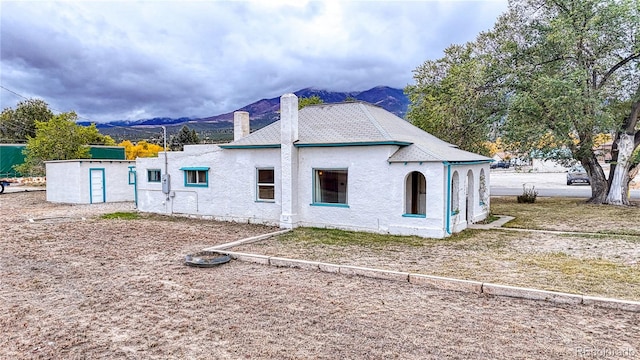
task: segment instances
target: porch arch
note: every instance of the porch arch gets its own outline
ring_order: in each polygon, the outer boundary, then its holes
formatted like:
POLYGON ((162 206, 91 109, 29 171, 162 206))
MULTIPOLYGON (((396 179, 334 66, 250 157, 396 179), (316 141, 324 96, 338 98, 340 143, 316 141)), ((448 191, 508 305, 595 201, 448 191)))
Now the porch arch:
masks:
POLYGON ((426 216, 426 178, 421 172, 413 171, 406 176, 405 183, 405 214, 410 215, 421 215, 426 216))
POLYGON ((466 203, 466 219, 469 224, 473 222, 475 206, 476 201, 475 200, 475 194, 474 187, 475 189, 474 176, 473 172, 470 168, 467 173, 467 180, 466 203))

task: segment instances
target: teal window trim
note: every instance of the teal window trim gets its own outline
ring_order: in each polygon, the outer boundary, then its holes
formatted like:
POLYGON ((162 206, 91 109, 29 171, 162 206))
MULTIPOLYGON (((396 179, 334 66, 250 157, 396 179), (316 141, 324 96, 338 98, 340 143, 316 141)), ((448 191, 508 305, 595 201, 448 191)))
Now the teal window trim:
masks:
POLYGON ((209 186, 209 167, 184 167, 179 169, 183 171, 184 177, 184 187, 201 187, 205 188, 209 186), (199 179, 197 172, 204 172, 205 176, 205 181, 202 183, 192 183, 188 182, 188 173, 195 170, 196 174, 196 179, 199 179))
POLYGON ((257 167, 255 174, 256 187, 255 202, 275 203, 275 169, 272 167, 257 167), (269 170, 273 171, 273 183, 260 183, 259 173, 263 170, 269 170), (260 198, 260 186, 265 187, 273 187, 273 199, 260 198))
POLYGON ((334 207, 345 208, 349 208, 351 207, 347 204, 339 203, 311 203, 310 206, 327 207, 334 207))
POLYGON ((348 185, 348 168, 312 168, 312 201, 311 206, 319 206, 338 207, 349 208, 348 201, 349 200, 348 195, 349 191, 348 190, 349 186, 348 185), (316 186, 316 175, 318 171, 345 171, 347 175, 347 185, 345 191, 345 203, 329 203, 317 201, 319 196, 317 193, 318 190, 316 186))
POLYGON ((129 181, 129 185, 133 185, 134 187, 134 198, 136 209, 138 205, 138 200, 137 181, 137 177, 136 166, 129 166, 129 177, 128 175, 129 181))
POLYGON ((207 171, 211 168, 209 167, 183 167, 178 170, 186 171, 190 170, 199 171, 197 170, 203 171, 207 171))
POLYGON ((128 185, 136 185, 136 172, 135 167, 130 166, 129 168, 128 175, 128 185))
POLYGON ((161 169, 147 169, 147 181, 150 183, 160 183, 161 181, 161 169), (158 175, 157 180, 152 180, 151 177, 151 173, 153 172, 157 172, 158 175))
POLYGON ((403 214, 402 217, 415 218, 426 218, 426 214, 403 214))

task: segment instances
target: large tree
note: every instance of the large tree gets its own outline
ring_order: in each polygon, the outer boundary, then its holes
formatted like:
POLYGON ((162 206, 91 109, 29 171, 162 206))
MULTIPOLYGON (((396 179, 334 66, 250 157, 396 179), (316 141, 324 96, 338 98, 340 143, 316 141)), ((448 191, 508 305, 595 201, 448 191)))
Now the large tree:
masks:
POLYGON ((504 96, 500 89, 487 86, 489 72, 487 68, 489 65, 486 53, 489 40, 482 34, 477 41, 463 45, 452 45, 446 49, 442 58, 434 61, 428 60, 414 71, 414 79, 416 83, 405 88, 405 92, 411 101, 407 117, 415 125, 430 133, 463 149, 488 155, 489 151, 486 142, 494 126, 500 119, 505 109, 504 96))
POLYGON ((34 137, 36 129, 36 121, 48 121, 53 117, 53 113, 49 108, 47 103, 39 99, 29 99, 18 102, 16 109, 8 108, 4 109, 0 115, 0 142, 8 143, 25 142, 30 137, 34 137))
MULTIPOLYGON (((637 134, 640 43, 640 12, 638 0, 511 0, 507 12, 500 17, 491 31, 480 35, 476 41, 466 47, 474 49, 471 58, 460 61, 449 53, 445 53, 445 59, 433 63, 435 69, 443 74, 420 95, 436 104, 435 111, 442 113, 424 117, 442 117, 445 129, 440 132, 456 134, 459 124, 467 122, 470 129, 478 124, 486 131, 484 114, 475 121, 470 115, 489 110, 494 113, 492 106, 502 107, 504 116, 492 124, 499 125, 501 138, 521 152, 549 158, 564 158, 568 155, 582 163, 591 177, 592 196, 589 202, 600 203, 625 204, 631 154, 640 140, 637 134), (608 181, 594 153, 594 137, 601 133, 615 133, 614 162, 608 181), (487 90, 499 96, 500 101, 484 101, 487 90), (456 67, 463 74, 454 78, 456 67), (451 78, 453 86, 446 86, 451 78), (472 66, 480 59, 479 66, 472 66)), ((469 148, 470 142, 459 134, 463 146, 469 148)), ((412 105, 415 110, 420 103, 412 99, 412 105)))
MULTIPOLYGON (((568 149, 573 157, 581 162, 591 178, 592 197, 589 202, 620 204, 627 203, 626 194, 619 191, 628 181, 608 182, 595 154, 593 139, 598 133, 615 131, 617 143, 625 140, 620 134, 624 120, 613 105, 632 98, 633 89, 640 81, 637 68, 640 51, 638 33, 638 2, 634 0, 518 0, 510 2, 509 13, 500 19, 505 37, 502 50, 511 54, 510 61, 505 63, 506 84, 510 86, 512 93, 504 137, 530 150, 536 145, 551 158, 558 155, 557 147, 568 149), (617 199, 608 197, 610 190, 621 192, 617 199), (552 141, 541 144, 539 140, 544 134, 552 141)), ((634 146, 626 146, 629 158, 634 146)))
POLYGON ((16 166, 16 170, 22 174, 34 176, 45 175, 44 162, 50 160, 62 160, 90 158, 89 147, 86 145, 115 145, 114 141, 108 136, 100 134, 94 124, 87 127, 76 125, 77 115, 73 112, 56 115, 47 121, 35 121, 36 128, 34 137, 29 137, 24 152, 25 156, 25 163, 16 166))

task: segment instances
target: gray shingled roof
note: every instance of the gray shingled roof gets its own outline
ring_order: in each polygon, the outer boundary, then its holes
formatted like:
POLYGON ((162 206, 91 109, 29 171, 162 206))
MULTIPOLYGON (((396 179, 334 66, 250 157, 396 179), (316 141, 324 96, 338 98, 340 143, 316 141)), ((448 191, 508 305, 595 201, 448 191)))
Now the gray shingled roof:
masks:
MULTIPOLYGON (((399 149, 387 161, 392 162, 467 161, 491 161, 487 157, 461 150, 454 145, 445 142, 387 111, 379 107, 364 102, 347 102, 349 103, 327 104, 308 106, 299 111, 299 139, 296 143, 297 146, 338 146, 361 145, 381 143, 401 145, 399 149)), ((222 146, 231 148, 238 147, 253 147, 276 146, 280 145, 280 121, 277 121, 241 139, 222 146)))

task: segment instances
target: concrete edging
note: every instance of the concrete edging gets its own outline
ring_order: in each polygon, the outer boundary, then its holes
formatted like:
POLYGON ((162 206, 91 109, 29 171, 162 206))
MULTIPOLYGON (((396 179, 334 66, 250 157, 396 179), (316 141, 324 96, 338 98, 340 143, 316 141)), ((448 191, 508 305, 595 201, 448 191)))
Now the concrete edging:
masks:
POLYGON ((546 301, 554 303, 576 305, 587 305, 633 312, 640 312, 640 302, 610 298, 605 298, 583 295, 488 283, 429 275, 378 269, 355 266, 334 264, 270 256, 236 252, 225 250, 231 247, 263 240, 270 237, 285 233, 291 230, 283 230, 212 247, 204 250, 227 255, 236 260, 270 266, 296 268, 306 270, 313 270, 337 274, 365 277, 392 281, 407 282, 420 286, 427 286, 435 289, 524 299, 531 300, 546 301))
POLYGON ((214 251, 223 249, 227 249, 244 244, 248 244, 264 240, 274 236, 280 235, 291 231, 291 229, 287 229, 274 232, 242 239, 228 243, 218 245, 204 249, 202 251, 214 251))
POLYGON ((581 304, 583 301, 583 295, 565 293, 518 287, 487 283, 482 283, 482 292, 489 295, 519 298, 533 300, 542 300, 556 303, 573 304, 581 304))

